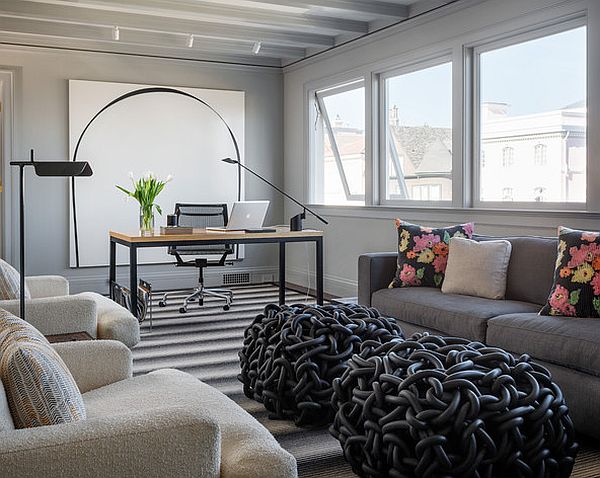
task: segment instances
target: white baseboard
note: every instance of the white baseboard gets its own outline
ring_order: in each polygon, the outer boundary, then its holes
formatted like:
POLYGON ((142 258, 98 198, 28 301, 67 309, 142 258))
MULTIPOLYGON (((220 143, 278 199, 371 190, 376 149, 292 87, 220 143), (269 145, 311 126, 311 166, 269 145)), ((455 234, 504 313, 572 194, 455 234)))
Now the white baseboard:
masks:
MULTIPOLYGON (((198 270, 194 268, 174 268, 169 271, 138 272, 138 278, 149 282, 154 290, 190 289, 196 285, 198 280, 198 270)), ((250 283, 260 283, 273 282, 277 276, 277 267, 234 267, 212 268, 206 269, 204 274, 205 284, 209 287, 219 286, 223 284, 223 274, 242 274, 246 273, 250 275, 250 283)), ((84 276, 79 275, 68 277, 71 293, 77 293, 85 291, 93 291, 104 294, 108 293, 108 278, 106 270, 84 276)), ((117 271, 117 283, 129 287, 129 273, 117 271)))
MULTIPOLYGON (((324 274, 324 289, 326 293, 340 297, 352 297, 357 295, 358 286, 357 281, 337 276, 324 274)), ((307 287, 308 285, 308 275, 306 269, 296 268, 286 268, 286 281, 300 286, 307 287)), ((310 283, 311 291, 315 292, 316 286, 316 274, 311 270, 310 277, 310 283)))

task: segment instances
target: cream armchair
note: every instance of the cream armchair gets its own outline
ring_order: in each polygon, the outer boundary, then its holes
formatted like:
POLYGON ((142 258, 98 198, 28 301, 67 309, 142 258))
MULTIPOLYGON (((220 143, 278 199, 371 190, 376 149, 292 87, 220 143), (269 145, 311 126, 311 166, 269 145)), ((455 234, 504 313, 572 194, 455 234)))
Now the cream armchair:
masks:
MULTIPOLYGON (((69 296, 69 282, 62 276, 35 276, 26 278, 26 282, 31 294, 31 299, 26 301, 26 320, 39 330, 45 335, 61 334, 85 331, 94 338, 119 340, 129 347, 135 346, 140 340, 139 324, 131 313, 108 298, 96 293, 88 292, 69 296)), ((18 316, 19 312, 19 300, 0 300, 0 307, 18 316)))
POLYGON ((132 378, 132 353, 121 343, 114 341, 56 343, 55 348, 70 370, 83 394, 87 415, 87 420, 66 424, 18 430, 0 431, 0 470, 10 470, 10 475, 25 478, 76 478, 119 476, 134 478, 171 477, 222 478, 297 478, 296 462, 293 456, 284 450, 263 426, 222 393, 187 374, 176 370, 161 370, 132 378))

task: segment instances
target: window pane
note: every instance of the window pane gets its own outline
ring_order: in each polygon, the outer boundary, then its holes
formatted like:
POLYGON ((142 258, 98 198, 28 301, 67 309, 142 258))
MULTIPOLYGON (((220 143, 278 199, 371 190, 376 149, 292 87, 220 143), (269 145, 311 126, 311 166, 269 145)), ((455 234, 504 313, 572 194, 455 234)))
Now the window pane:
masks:
POLYGON ((359 86, 353 89, 334 94, 317 94, 320 111, 319 117, 321 134, 317 136, 317 141, 321 141, 315 160, 315 202, 326 204, 364 204, 365 184, 365 90, 363 86, 359 86))
POLYGON ((582 27, 480 54, 481 121, 480 156, 481 201, 545 202, 586 202, 586 28, 582 27))
POLYGON ((450 62, 384 80, 387 116, 386 133, 386 199, 393 200, 451 201, 452 197, 452 66, 450 62))

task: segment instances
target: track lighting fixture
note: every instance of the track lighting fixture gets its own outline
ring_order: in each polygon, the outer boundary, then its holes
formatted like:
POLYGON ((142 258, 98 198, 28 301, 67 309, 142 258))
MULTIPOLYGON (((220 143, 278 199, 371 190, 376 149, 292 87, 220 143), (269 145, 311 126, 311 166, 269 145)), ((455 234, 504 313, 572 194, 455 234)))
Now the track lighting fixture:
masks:
POLYGON ((192 48, 194 44, 194 35, 190 34, 188 37, 188 39, 187 44, 188 48, 192 48))
POLYGON ((260 41, 256 41, 253 46, 252 49, 252 53, 256 55, 258 55, 262 47, 262 43, 260 41))
POLYGON ((120 31, 118 26, 114 26, 112 32, 112 37, 114 41, 119 41, 120 39, 120 31))

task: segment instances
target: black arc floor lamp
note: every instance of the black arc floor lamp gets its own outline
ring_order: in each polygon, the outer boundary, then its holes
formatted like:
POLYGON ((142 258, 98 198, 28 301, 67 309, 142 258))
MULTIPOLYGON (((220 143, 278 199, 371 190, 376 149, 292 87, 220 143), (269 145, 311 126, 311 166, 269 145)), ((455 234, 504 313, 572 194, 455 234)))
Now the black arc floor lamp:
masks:
POLYGON ((290 231, 303 231, 303 221, 306 217, 306 212, 308 212, 325 224, 329 223, 322 217, 313 211, 304 204, 300 202, 272 183, 251 169, 244 165, 238 160, 230 158, 226 158, 221 161, 230 164, 236 164, 240 167, 246 170, 261 180, 298 205, 303 208, 303 212, 293 216, 290 220, 290 231))
POLYGON ((20 225, 20 315, 21 319, 25 320, 25 219, 24 188, 24 171, 25 167, 32 166, 37 176, 44 177, 75 177, 92 176, 93 172, 88 162, 62 161, 44 161, 40 162, 34 160, 34 149, 30 151, 30 161, 13 161, 9 165, 19 167, 20 179, 19 177, 20 225))

